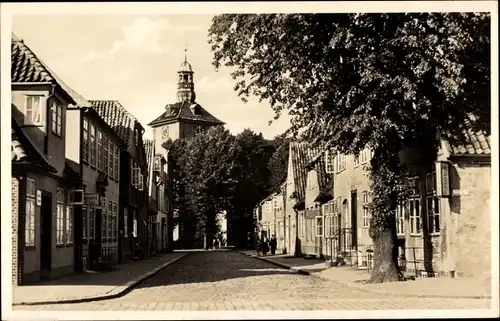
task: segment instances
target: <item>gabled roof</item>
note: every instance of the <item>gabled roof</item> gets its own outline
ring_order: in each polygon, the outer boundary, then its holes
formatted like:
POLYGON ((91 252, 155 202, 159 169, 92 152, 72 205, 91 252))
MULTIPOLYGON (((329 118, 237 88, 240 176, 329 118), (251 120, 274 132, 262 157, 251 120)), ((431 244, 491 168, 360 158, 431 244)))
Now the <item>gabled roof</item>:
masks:
POLYGON ((480 131, 478 132, 474 132, 471 130, 467 130, 465 133, 465 142, 462 142, 450 140, 444 141, 450 153, 450 156, 491 156, 491 140, 490 136, 480 131))
POLYGON ((173 104, 167 104, 165 108, 165 112, 161 115, 148 124, 149 126, 156 127, 163 124, 182 120, 187 121, 202 122, 214 124, 219 124, 223 125, 224 123, 211 114, 205 109, 200 105, 196 103, 186 102, 178 102, 173 104))
POLYGON ((14 35, 12 35, 11 48, 11 83, 38 83, 42 82, 50 83, 59 87, 66 95, 70 99, 69 103, 82 107, 91 107, 90 103, 76 92, 69 86, 39 58, 34 53, 25 43, 14 35))
POLYGON ((31 164, 42 168, 52 173, 56 173, 57 171, 54 167, 50 165, 43 155, 36 150, 29 140, 27 136, 25 136, 21 129, 18 125, 14 118, 12 118, 11 125, 12 125, 11 138, 11 162, 14 164, 31 164))
POLYGON ((293 191, 298 202, 298 203, 305 202, 305 192, 307 177, 307 171, 306 166, 309 161, 309 153, 308 148, 306 143, 300 142, 290 142, 290 157, 293 174, 294 178, 294 182, 295 190, 293 191))
POLYGON ((94 109, 99 115, 118 135, 128 148, 133 148, 129 139, 133 134, 135 127, 135 123, 139 121, 131 114, 121 105, 119 101, 115 100, 90 100, 89 102, 91 103, 94 109))

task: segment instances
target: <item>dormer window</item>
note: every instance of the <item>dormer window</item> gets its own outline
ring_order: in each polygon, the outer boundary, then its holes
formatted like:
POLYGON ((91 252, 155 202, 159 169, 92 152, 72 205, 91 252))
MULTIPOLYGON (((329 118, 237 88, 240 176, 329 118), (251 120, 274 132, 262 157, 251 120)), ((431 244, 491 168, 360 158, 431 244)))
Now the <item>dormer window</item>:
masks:
POLYGON ((41 100, 42 96, 38 95, 32 95, 26 96, 25 105, 25 125, 36 125, 38 126, 43 125, 41 100))

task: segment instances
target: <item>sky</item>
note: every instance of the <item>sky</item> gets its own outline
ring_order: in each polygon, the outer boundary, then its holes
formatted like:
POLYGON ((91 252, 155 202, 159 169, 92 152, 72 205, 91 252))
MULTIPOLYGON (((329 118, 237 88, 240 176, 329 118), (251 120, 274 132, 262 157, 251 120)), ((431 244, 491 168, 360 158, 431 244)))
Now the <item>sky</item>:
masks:
POLYGON ((230 75, 231 69, 223 67, 217 72, 212 64, 212 55, 208 41, 208 30, 211 24, 212 15, 183 15, 179 14, 161 15, 132 15, 128 14, 100 15, 38 15, 14 15, 12 21, 12 32, 33 50, 35 54, 72 88, 87 100, 116 99, 131 113, 137 118, 146 129, 145 136, 151 138, 152 130, 146 125, 162 113, 166 104, 176 102, 176 89, 177 71, 184 59, 185 49, 187 49, 187 58, 194 70, 195 88, 198 103, 215 116, 226 123, 225 127, 235 134, 249 128, 269 139, 285 131, 290 125, 288 116, 284 115, 270 126, 268 122, 273 119, 274 113, 266 102, 259 103, 257 98, 250 99, 248 103, 243 103, 233 90, 235 82, 230 75))

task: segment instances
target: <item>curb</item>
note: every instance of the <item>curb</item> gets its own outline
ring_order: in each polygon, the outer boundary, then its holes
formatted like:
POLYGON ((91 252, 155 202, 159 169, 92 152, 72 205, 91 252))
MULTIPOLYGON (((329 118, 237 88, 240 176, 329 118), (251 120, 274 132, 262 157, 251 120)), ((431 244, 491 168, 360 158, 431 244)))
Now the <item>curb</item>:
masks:
POLYGON ((315 273, 310 273, 309 271, 292 267, 282 263, 273 261, 269 259, 246 253, 240 252, 243 255, 258 259, 286 269, 291 270, 295 272, 303 275, 307 275, 321 279, 327 281, 333 281, 341 284, 348 287, 355 288, 358 290, 363 291, 368 293, 384 295, 390 295, 402 297, 417 298, 431 298, 454 299, 474 299, 491 300, 493 296, 473 296, 451 295, 425 294, 412 294, 398 293, 387 291, 380 290, 368 289, 353 282, 345 282, 337 280, 333 280, 315 273))
POLYGON ((257 255, 247 254, 242 252, 238 252, 244 255, 250 257, 255 258, 260 260, 274 265, 294 272, 303 275, 312 275, 309 271, 301 269, 298 269, 294 267, 281 263, 262 257, 256 256, 257 255))
POLYGON ((140 276, 135 279, 128 282, 124 285, 118 286, 113 289, 107 293, 102 295, 92 296, 82 298, 68 299, 46 301, 24 302, 12 303, 12 306, 28 306, 41 305, 62 304, 66 304, 83 303, 95 301, 100 301, 118 298, 123 296, 130 292, 132 289, 149 278, 155 275, 160 272, 168 266, 174 263, 188 255, 188 253, 182 253, 179 257, 175 258, 152 270, 140 276))

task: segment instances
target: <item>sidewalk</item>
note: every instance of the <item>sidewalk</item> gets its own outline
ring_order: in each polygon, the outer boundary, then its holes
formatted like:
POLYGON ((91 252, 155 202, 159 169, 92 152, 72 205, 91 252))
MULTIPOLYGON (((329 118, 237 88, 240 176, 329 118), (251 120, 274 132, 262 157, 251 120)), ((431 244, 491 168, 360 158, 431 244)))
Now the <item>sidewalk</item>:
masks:
POLYGON ((288 255, 266 256, 256 256, 254 251, 243 251, 240 253, 261 259, 285 268, 288 268, 299 273, 312 275, 327 280, 333 281, 368 292, 379 294, 388 294, 396 296, 432 298, 472 298, 491 299, 492 295, 491 290, 491 279, 471 278, 451 278, 446 276, 429 278, 418 278, 415 280, 409 280, 405 282, 394 282, 374 284, 365 283, 369 280, 370 275, 367 270, 360 270, 353 267, 346 266, 338 267, 328 267, 323 260, 313 259, 295 258, 288 255))
POLYGON ((37 284, 20 286, 13 287, 13 306, 20 305, 29 305, 54 304, 84 302, 115 298, 125 294, 134 286, 157 273, 165 267, 184 257, 187 253, 174 252, 147 259, 143 261, 129 262, 118 265, 116 269, 112 271, 100 272, 89 271, 37 284))

